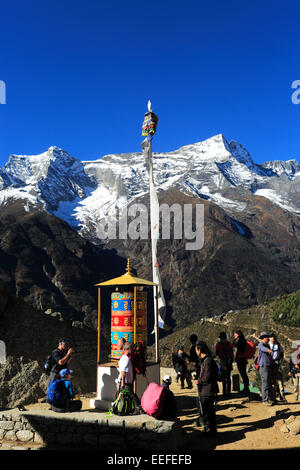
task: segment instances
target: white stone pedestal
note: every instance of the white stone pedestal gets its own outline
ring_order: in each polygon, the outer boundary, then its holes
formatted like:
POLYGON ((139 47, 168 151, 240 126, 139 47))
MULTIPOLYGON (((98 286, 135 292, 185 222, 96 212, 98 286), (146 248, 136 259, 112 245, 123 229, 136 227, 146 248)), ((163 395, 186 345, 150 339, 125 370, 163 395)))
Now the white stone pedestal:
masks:
MULTIPOLYGON (((105 410, 109 410, 116 396, 117 388, 117 380, 119 376, 118 365, 118 361, 114 361, 109 363, 98 365, 97 370, 97 398, 90 400, 90 407, 105 410)), ((136 374, 135 391, 140 400, 145 390, 150 382, 154 382, 160 384, 160 363, 152 363, 148 362, 146 368, 146 372, 145 376, 136 374)))

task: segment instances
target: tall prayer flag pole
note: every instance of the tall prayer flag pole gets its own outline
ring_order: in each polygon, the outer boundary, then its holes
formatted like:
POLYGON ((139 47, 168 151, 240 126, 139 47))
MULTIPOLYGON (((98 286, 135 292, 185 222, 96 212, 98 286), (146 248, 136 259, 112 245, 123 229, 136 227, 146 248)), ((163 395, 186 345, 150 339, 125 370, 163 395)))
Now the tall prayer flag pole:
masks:
POLYGON ((159 268, 159 264, 157 256, 157 244, 159 237, 159 203, 157 193, 155 188, 153 170, 152 140, 157 128, 158 117, 152 112, 150 99, 148 102, 148 111, 145 115, 142 131, 142 135, 146 137, 142 143, 143 154, 149 175, 150 197, 150 212, 151 234, 152 258, 152 267, 153 281, 159 285, 157 290, 154 289, 154 301, 155 319, 154 332, 158 337, 158 328, 164 328, 164 322, 159 313, 159 310, 166 305, 162 287, 161 278, 159 268))

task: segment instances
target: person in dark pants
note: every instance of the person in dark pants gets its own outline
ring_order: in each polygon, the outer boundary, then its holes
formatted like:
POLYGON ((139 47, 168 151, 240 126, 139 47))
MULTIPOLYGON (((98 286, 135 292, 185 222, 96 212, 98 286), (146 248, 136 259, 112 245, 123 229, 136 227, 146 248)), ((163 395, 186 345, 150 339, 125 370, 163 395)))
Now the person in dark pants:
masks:
POLYGON ((196 344, 196 343, 198 339, 196 334, 192 334, 189 339, 192 345, 190 349, 190 355, 189 353, 190 358, 190 362, 192 363, 196 366, 198 362, 198 357, 195 350, 196 344))
POLYGON ((300 400, 299 399, 300 379, 300 345, 295 342, 292 346, 294 350, 291 356, 289 363, 289 370, 288 374, 292 379, 294 387, 294 396, 296 401, 300 400))
POLYGON ((59 341, 58 347, 52 351, 52 368, 49 377, 50 381, 56 379, 54 378, 59 378, 59 372, 63 369, 69 366, 72 359, 74 353, 74 349, 69 347, 69 342, 67 338, 61 338, 59 341))
POLYGON ((184 382, 186 379, 188 386, 188 388, 192 388, 191 377, 189 370, 188 372, 187 364, 187 360, 190 360, 189 355, 184 352, 184 348, 181 344, 177 350, 177 352, 172 355, 172 359, 174 368, 177 374, 176 381, 177 383, 180 378, 181 385, 181 389, 184 389, 184 382))
POLYGON ((234 338, 233 345, 236 349, 236 354, 235 358, 238 370, 242 378, 244 387, 243 394, 250 395, 249 384, 249 380, 246 369, 248 362, 244 355, 246 349, 246 345, 247 341, 243 334, 240 330, 234 331, 234 338))
POLYGON ((223 397, 229 397, 231 393, 231 375, 233 359, 234 358, 233 351, 233 345, 227 340, 227 336, 225 332, 221 332, 219 336, 219 341, 216 345, 216 354, 220 359, 221 371, 222 377, 223 397))
POLYGON ((275 394, 273 387, 273 375, 272 366, 273 368, 272 350, 269 345, 269 334, 265 332, 262 332, 259 338, 261 341, 258 346, 258 358, 259 372, 261 377, 262 397, 262 403, 271 406, 276 403, 275 394))
POLYGON ((215 436, 217 433, 216 418, 215 407, 216 395, 218 391, 218 386, 217 382, 218 374, 218 368, 216 363, 209 353, 209 350, 205 342, 199 341, 196 344, 196 353, 201 360, 199 363, 198 374, 196 377, 196 382, 198 389, 201 412, 204 425, 205 435, 210 435, 215 436))
POLYGON ((283 377, 281 367, 283 361, 284 355, 284 351, 282 346, 277 339, 275 333, 271 332, 269 335, 269 346, 272 351, 272 366, 273 384, 275 393, 278 397, 280 401, 287 403, 287 400, 285 399, 285 395, 283 377))

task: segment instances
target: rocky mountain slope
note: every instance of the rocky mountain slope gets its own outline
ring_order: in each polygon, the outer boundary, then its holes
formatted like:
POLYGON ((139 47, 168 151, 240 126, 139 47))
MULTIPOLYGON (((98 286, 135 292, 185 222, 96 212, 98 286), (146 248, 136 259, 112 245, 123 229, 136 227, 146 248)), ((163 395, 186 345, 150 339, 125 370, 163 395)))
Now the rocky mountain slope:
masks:
MULTIPOLYGON (((158 241, 158 257, 164 292, 168 303, 166 322, 171 329, 181 329, 193 320, 199 319, 203 316, 211 316, 231 309, 242 308, 262 302, 281 293, 288 293, 300 288, 300 221, 298 217, 274 206, 267 198, 245 195, 240 201, 246 205, 242 218, 232 218, 227 212, 210 201, 203 200, 204 210, 204 244, 202 249, 188 251, 185 246, 187 238, 166 240, 162 239, 158 241)), ((139 275, 150 279, 152 275, 151 258, 150 236, 148 240, 111 240, 107 246, 117 250, 121 256, 129 256, 139 275)), ((200 199, 186 195, 175 189, 159 193, 159 201, 172 207, 173 203, 197 205, 200 199)), ((145 196, 136 200, 147 205, 149 199, 145 196)))
MULTIPOLYGON (((69 323, 60 321, 35 309, 21 299, 10 295, 4 284, 0 280, 0 340, 5 342, 7 359, 5 363, 0 365, 0 408, 14 407, 21 403, 25 404, 33 402, 44 396, 48 386, 48 378, 43 372, 44 360, 50 352, 57 347, 58 339, 63 336, 68 337, 76 352, 72 361, 72 368, 74 372, 73 384, 83 392, 92 392, 96 390, 97 335, 95 331, 85 327, 81 328, 71 327, 69 323)), ((107 354, 106 343, 102 340, 102 355, 107 354)))
MULTIPOLYGON (((204 247, 200 250, 188 252, 185 248, 186 240, 160 240, 159 245, 159 260, 163 285, 168 303, 166 320, 170 329, 181 328, 193 318, 198 318, 233 308, 243 308, 282 293, 287 293, 299 288, 300 252, 299 184, 300 168, 296 160, 268 162, 261 165, 256 164, 246 149, 236 142, 229 142, 220 134, 205 141, 185 146, 170 153, 154 153, 154 173, 160 201, 169 204, 203 204, 205 209, 204 247)), ((125 258, 130 257, 140 276, 151 278, 150 240, 109 240, 104 247, 98 237, 99 223, 115 213, 121 213, 127 204, 138 202, 149 204, 148 177, 142 154, 138 153, 105 156, 95 161, 80 161, 57 147, 51 147, 41 155, 29 156, 12 155, 0 172, 0 261, 0 278, 6 282, 11 290, 41 309, 51 308, 63 310, 64 315, 79 319, 85 318, 89 325, 95 324, 96 294, 93 283, 124 273, 125 258), (64 220, 84 237, 101 246, 99 250, 80 238, 60 219, 64 220)))
POLYGON ((97 316, 97 291, 94 284, 124 273, 126 262, 114 252, 109 250, 102 250, 81 237, 65 222, 44 211, 36 210, 25 213, 21 205, 16 204, 0 212, 0 279, 5 282, 10 292, 15 295, 22 298, 36 308, 44 312, 50 309, 56 312, 60 312, 65 320, 80 320, 90 327, 94 327, 97 316))
MULTIPOLYGON (((288 364, 292 350, 293 341, 300 341, 300 330, 299 326, 291 328, 290 326, 276 319, 275 311, 278 303, 282 297, 276 297, 265 302, 246 309, 234 309, 219 315, 215 315, 209 318, 204 317, 173 333, 164 338, 160 339, 159 347, 162 366, 168 367, 172 367, 171 353, 176 350, 179 344, 183 345, 186 352, 189 352, 191 345, 189 338, 191 334, 196 334, 199 340, 205 341, 208 345, 213 353, 215 352, 215 346, 218 340, 219 333, 225 331, 229 340, 232 341, 234 337, 234 331, 241 330, 247 338, 252 340, 258 346, 260 333, 263 331, 273 331, 284 348, 285 354, 285 368, 288 364)), ((154 357, 155 352, 153 346, 148 349, 149 358, 154 357)), ((300 290, 289 296, 293 297, 299 297, 300 290)), ((253 361, 249 360, 249 367, 253 361)))
MULTIPOLYGON (((21 200, 27 210, 37 204, 49 212, 56 215, 78 229, 85 236, 97 239, 97 225, 99 221, 118 210, 122 210, 128 203, 148 192, 148 176, 141 153, 114 155, 107 155, 95 161, 80 161, 58 147, 51 147, 41 155, 27 156, 11 155, 7 163, 0 171, 0 206, 5 206, 15 200, 21 200)), ((283 209, 295 214, 300 214, 299 206, 300 194, 299 190, 300 168, 296 160, 267 162, 261 165, 255 164, 248 151, 235 141, 228 142, 222 134, 203 141, 185 146, 175 151, 167 153, 154 153, 154 171, 156 186, 161 192, 175 187, 181 192, 206 200, 210 200, 230 213, 237 215, 244 212, 246 207, 245 202, 240 200, 243 194, 262 196, 283 209)))

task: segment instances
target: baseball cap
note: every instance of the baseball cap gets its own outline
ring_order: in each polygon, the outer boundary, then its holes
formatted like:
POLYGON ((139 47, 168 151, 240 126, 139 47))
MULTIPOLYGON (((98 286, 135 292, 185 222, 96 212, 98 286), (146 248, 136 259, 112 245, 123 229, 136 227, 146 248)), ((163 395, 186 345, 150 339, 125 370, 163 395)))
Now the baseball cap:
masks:
POLYGON ((73 372, 72 370, 66 369, 62 369, 59 373, 60 376, 63 377, 68 374, 72 374, 73 372))
POLYGON ((261 332, 259 339, 262 339, 270 336, 270 334, 266 332, 261 332))

